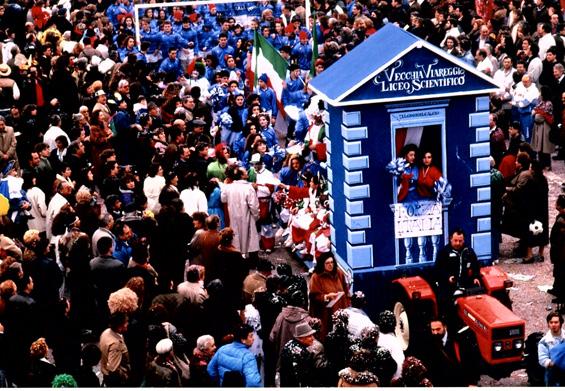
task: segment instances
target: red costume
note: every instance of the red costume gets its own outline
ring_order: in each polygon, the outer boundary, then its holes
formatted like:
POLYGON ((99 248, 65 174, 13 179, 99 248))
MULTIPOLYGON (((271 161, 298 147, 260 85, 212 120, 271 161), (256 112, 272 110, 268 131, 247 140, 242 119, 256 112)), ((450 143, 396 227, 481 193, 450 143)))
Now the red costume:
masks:
POLYGON ((437 168, 433 166, 427 167, 420 167, 418 179, 417 184, 417 191, 420 196, 424 198, 434 198, 434 186, 436 181, 440 179, 442 175, 441 171, 437 168))

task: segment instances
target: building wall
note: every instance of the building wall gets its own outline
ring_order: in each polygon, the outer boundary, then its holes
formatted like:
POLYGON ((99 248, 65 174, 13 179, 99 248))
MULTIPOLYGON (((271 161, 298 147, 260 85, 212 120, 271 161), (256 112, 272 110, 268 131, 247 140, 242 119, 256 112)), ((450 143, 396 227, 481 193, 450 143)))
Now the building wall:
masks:
MULTIPOLYGON (((395 266, 394 226, 393 214, 389 206, 394 202, 390 175, 384 168, 392 158, 390 114, 385 105, 374 105, 353 106, 343 109, 330 107, 329 142, 329 168, 332 245, 340 260, 348 264, 357 274, 371 271, 405 269, 409 266, 395 266)), ((446 109, 446 144, 447 178, 453 186, 453 201, 449 208, 448 231, 458 226, 466 230, 468 243, 472 245, 480 259, 488 263, 491 258, 490 209, 490 177, 489 168, 488 96, 451 98, 446 109)))

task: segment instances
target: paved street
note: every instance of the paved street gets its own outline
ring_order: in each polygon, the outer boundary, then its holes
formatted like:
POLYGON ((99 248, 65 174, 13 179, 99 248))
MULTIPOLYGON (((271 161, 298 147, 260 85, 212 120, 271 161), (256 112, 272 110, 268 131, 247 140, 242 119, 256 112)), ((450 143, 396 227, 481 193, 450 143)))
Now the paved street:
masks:
MULTIPOLYGON (((540 287, 553 285, 552 266, 549 259, 549 247, 546 248, 544 255, 545 263, 523 264, 519 263, 520 259, 512 258, 512 251, 518 240, 503 234, 503 242, 500 248, 500 261, 499 265, 505 271, 513 276, 514 286, 510 292, 513 303, 513 309, 516 314, 526 320, 526 336, 535 331, 547 331, 545 317, 550 309, 555 309, 556 305, 551 303, 553 296, 541 290, 540 287)), ((554 222, 557 214, 554 207, 556 198, 561 192, 561 185, 565 180, 565 164, 561 161, 553 161, 553 171, 545 172, 549 185, 549 223, 550 229, 554 222)), ((481 386, 527 386, 527 377, 524 369, 514 372, 510 378, 495 381, 486 376, 481 379, 481 386)))

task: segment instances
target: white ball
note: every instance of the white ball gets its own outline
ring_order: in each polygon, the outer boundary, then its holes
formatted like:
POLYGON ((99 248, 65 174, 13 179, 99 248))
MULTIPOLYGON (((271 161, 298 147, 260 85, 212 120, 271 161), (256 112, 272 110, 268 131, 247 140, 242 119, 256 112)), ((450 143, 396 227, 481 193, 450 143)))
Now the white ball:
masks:
POLYGON ((535 236, 540 234, 543 233, 543 226, 541 222, 537 220, 536 220, 529 224, 529 229, 532 234, 535 235, 535 236))

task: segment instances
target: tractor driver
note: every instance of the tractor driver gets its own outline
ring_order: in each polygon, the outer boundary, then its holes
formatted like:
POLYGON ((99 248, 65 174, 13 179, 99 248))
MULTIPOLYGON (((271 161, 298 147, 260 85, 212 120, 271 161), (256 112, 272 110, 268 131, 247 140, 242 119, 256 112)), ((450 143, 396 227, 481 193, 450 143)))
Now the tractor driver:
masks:
POLYGON ((434 271, 438 288, 438 298, 441 306, 447 304, 452 298, 455 291, 462 288, 470 288, 474 286, 480 286, 480 266, 475 253, 472 248, 465 246, 465 236, 462 229, 456 228, 451 232, 448 245, 443 248, 438 254, 434 267, 434 271))

